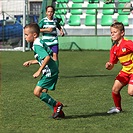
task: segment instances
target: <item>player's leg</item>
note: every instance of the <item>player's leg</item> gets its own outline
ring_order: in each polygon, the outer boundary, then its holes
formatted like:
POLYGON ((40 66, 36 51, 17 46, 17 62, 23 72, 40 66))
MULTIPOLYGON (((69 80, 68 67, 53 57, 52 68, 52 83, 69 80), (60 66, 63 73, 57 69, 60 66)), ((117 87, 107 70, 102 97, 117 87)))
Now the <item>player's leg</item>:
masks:
POLYGON ((38 97, 47 104, 50 108, 51 109, 54 111, 53 116, 53 118, 61 117, 59 116, 62 115, 63 112, 62 109, 63 106, 62 103, 58 102, 52 98, 48 93, 47 95, 47 89, 43 89, 43 90, 42 92, 42 88, 38 86, 36 86, 34 90, 34 95, 38 97))
POLYGON ((58 102, 51 97, 50 95, 45 92, 42 92, 40 96, 40 99, 46 103, 53 111, 54 112, 52 116, 54 118, 60 117, 60 115, 61 115, 63 111, 62 112, 63 104, 59 102, 58 102))
MULTIPOLYGON (((54 110, 53 106, 52 106, 48 103, 45 102, 48 107, 53 111, 54 110)), ((47 89, 43 89, 42 92, 43 93, 47 93, 49 91, 47 89)))
POLYGON ((119 81, 120 80, 115 80, 115 82, 112 88, 112 97, 116 108, 120 110, 122 110, 121 105, 121 98, 120 91, 124 85, 124 84, 119 81))
POLYGON ((120 84, 122 83, 117 80, 116 79, 112 88, 112 96, 114 103, 115 107, 113 107, 106 113, 118 113, 122 110, 121 105, 121 99, 120 90, 122 89, 123 85, 124 84, 120 84))
MULTIPOLYGON (((57 105, 55 104, 57 103, 56 100, 53 99, 47 92, 43 91, 40 96, 40 99, 50 106, 53 106, 51 108, 57 105)), ((44 90, 45 90, 45 89, 44 88, 44 90)))
POLYGON ((55 46, 50 46, 50 48, 53 52, 53 59, 56 63, 58 67, 59 65, 58 54, 59 50, 58 45, 53 45, 55 46))
MULTIPOLYGON (((53 53, 53 59, 54 61, 58 61, 58 54, 57 53, 53 53)), ((58 64, 57 63, 57 65, 58 65, 58 64)))
POLYGON ((121 71, 117 76, 113 86, 112 89, 112 97, 115 105, 116 106, 112 108, 106 113, 118 113, 122 111, 121 102, 121 97, 120 92, 123 87, 128 83, 129 79, 129 75, 121 71))
POLYGON ((128 87, 128 94, 131 96, 133 96, 133 85, 131 84, 129 84, 128 87))
POLYGON ((130 80, 128 86, 128 94, 131 96, 133 96, 133 74, 130 75, 130 80))
POLYGON ((42 88, 38 86, 36 86, 34 90, 34 95, 39 98, 40 98, 41 92, 42 92, 42 88))
POLYGON ((42 92, 42 87, 38 86, 36 86, 34 90, 34 95, 41 99, 43 101, 47 104, 51 106, 53 106, 51 108, 54 106, 56 105, 56 101, 50 96, 47 94, 47 89, 43 89, 43 90, 42 92))
POLYGON ((43 101, 52 109, 53 113, 53 118, 56 118, 61 116, 59 115, 63 112, 62 110, 63 104, 60 102, 58 102, 52 98, 48 93, 47 95, 48 90, 54 90, 55 88, 56 82, 57 84, 58 75, 57 75, 53 77, 47 77, 44 75, 43 75, 37 84, 36 88, 34 90, 34 95, 38 96, 42 101, 43 101), (46 88, 48 89, 43 89, 46 88))

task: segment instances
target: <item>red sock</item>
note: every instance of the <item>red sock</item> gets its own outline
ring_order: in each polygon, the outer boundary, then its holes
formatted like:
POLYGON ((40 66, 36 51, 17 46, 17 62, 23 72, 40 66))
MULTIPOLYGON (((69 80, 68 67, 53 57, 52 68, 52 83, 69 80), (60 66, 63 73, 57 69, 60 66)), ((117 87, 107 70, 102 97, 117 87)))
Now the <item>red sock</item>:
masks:
POLYGON ((114 101, 115 106, 117 109, 122 110, 121 105, 121 97, 120 93, 116 94, 113 92, 112 93, 112 97, 114 101))

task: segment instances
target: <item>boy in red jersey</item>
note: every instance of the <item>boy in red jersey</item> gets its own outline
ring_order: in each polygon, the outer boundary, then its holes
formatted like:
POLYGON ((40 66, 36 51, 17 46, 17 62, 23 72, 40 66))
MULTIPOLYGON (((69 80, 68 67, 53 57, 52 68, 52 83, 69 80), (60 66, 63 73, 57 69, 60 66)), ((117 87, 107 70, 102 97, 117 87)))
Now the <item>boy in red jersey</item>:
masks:
POLYGON ((117 64, 118 60, 121 63, 122 67, 122 69, 116 77, 114 83, 113 87, 112 88, 112 96, 115 106, 116 107, 112 107, 107 113, 111 114, 112 113, 120 113, 122 111, 121 102, 121 97, 120 92, 123 87, 128 84, 128 94, 131 96, 133 96, 133 42, 130 40, 124 39, 125 29, 123 24, 119 22, 116 22, 112 24, 110 28, 111 33, 111 37, 114 42, 115 40, 115 43, 111 49, 110 52, 110 59, 105 65, 106 69, 111 70, 114 66, 114 64, 117 64))

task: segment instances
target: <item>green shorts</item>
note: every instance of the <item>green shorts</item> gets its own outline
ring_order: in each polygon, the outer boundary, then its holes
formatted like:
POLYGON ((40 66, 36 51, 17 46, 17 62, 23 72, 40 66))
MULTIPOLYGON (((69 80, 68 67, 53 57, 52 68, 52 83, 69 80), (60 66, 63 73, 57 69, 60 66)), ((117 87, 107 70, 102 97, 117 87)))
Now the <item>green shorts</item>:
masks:
POLYGON ((44 75, 43 74, 40 80, 39 80, 36 86, 38 86, 44 89, 51 90, 55 90, 55 86, 57 82, 58 78, 58 75, 53 76, 51 77, 47 77, 44 75))

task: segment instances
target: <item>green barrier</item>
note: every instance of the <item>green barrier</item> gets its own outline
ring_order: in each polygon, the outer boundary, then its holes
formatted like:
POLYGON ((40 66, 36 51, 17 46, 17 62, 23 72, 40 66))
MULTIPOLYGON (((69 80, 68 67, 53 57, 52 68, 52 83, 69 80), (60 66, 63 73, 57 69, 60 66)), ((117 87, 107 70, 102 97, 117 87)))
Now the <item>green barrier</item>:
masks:
MULTIPOLYGON (((110 36, 81 36, 83 37, 79 36, 65 36, 63 37, 59 37, 59 49, 62 50, 109 50, 111 48, 112 44, 110 36)), ((125 36, 125 38, 130 39, 128 40, 133 40, 133 36, 125 36)))

